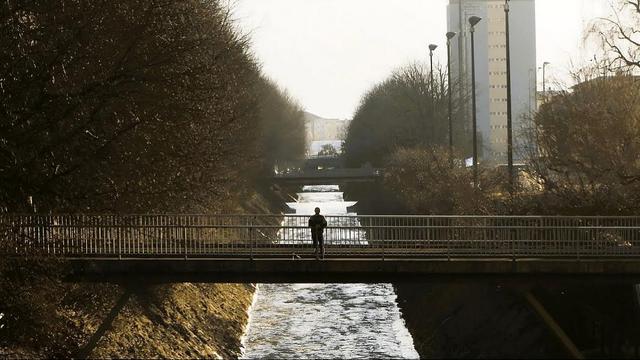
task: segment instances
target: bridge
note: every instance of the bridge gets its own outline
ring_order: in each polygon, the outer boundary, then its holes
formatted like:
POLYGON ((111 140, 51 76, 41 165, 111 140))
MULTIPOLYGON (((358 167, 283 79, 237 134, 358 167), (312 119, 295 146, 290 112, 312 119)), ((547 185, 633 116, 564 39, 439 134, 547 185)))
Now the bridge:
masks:
POLYGON ((324 260, 315 260, 306 216, 282 215, 0 215, 1 253, 5 256, 54 256, 68 260, 78 278, 98 281, 139 278, 150 281, 231 282, 372 282, 438 278, 511 277, 639 279, 640 275, 640 217, 563 217, 505 216, 326 216, 329 226, 325 231, 326 252, 324 260))
POLYGON ((368 167, 361 168, 341 168, 317 170, 311 169, 307 169, 300 171, 283 174, 275 174, 272 179, 274 183, 282 184, 303 185, 340 185, 345 183, 362 182, 373 182, 382 176, 382 170, 368 167))
POLYGON ((335 168, 344 168, 343 158, 339 156, 319 156, 310 156, 306 158, 303 167, 306 170, 315 170, 335 168))

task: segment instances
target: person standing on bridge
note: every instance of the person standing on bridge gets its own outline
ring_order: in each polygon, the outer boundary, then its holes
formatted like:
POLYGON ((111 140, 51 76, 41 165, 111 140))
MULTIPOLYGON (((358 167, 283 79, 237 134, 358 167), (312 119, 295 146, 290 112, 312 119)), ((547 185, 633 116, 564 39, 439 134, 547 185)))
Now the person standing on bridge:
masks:
POLYGON ((320 208, 316 206, 315 211, 315 215, 311 216, 309 219, 308 225, 311 229, 313 244, 315 251, 315 255, 318 260, 319 257, 319 252, 324 260, 325 250, 323 232, 327 226, 327 222, 324 216, 320 215, 320 208))

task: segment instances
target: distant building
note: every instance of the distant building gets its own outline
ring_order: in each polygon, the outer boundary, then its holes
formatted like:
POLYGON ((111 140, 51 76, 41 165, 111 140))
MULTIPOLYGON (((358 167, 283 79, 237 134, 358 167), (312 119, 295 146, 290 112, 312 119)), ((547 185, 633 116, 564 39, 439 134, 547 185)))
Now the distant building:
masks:
POLYGON ((326 119, 310 113, 305 112, 305 122, 308 153, 315 156, 324 144, 330 144, 340 151, 342 143, 345 137, 350 120, 342 119, 326 119))
MULTIPOLYGON (((471 39, 468 18, 475 15, 481 17, 482 21, 476 27, 475 40, 477 120, 478 131, 481 138, 478 144, 483 144, 483 148, 479 150, 481 160, 497 163, 505 163, 507 158, 507 89, 506 66, 506 41, 504 0, 450 0, 448 7, 448 29, 458 34, 452 41, 452 76, 455 82, 454 89, 462 99, 471 99, 471 39)), ((523 120, 537 108, 536 87, 536 61, 535 0, 510 0, 511 65, 512 85, 512 114, 514 141, 514 158, 519 159, 519 151, 524 145, 518 138, 519 129, 523 128, 523 120)), ((471 127, 471 108, 469 100, 469 107, 466 119, 459 119, 471 127)))
POLYGON ((537 94, 537 107, 539 110, 541 106, 546 102, 547 102, 557 96, 565 93, 568 91, 554 90, 547 90, 546 92, 544 91, 538 91, 537 94))

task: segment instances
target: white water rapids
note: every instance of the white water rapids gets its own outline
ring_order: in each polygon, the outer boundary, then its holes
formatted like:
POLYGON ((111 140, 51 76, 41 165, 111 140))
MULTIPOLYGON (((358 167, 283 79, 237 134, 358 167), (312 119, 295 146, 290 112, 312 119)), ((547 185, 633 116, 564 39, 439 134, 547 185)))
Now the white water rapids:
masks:
MULTIPOLYGON (((405 325, 396 302, 396 296, 391 284, 259 284, 244 342, 244 358, 251 359, 276 358, 419 358, 418 354, 414 348, 412 338, 405 325)), ((316 206, 321 207, 323 215, 346 215, 348 206, 354 206, 354 202, 345 202, 338 186, 306 186, 298 196, 298 202, 288 204, 297 214, 311 215, 316 206)), ((344 242, 351 238, 356 239, 362 236, 347 236, 338 239, 325 239, 328 245, 339 241, 344 242)))

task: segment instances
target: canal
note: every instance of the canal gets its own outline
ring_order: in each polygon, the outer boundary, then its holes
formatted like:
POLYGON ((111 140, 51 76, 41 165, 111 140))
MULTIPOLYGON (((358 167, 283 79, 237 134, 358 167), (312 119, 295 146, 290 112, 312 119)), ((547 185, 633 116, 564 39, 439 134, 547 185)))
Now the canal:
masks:
MULTIPOLYGON (((259 284, 251 311, 249 324, 243 342, 245 359, 275 358, 418 358, 411 336, 405 325, 396 301, 396 296, 391 284, 259 284)), ((305 186, 295 202, 287 204, 299 215, 311 215, 316 206, 322 208, 322 215, 345 215, 354 203, 344 201, 343 195, 338 186, 305 186)), ((339 239, 326 239, 327 246, 339 239)), ((347 238, 358 238, 358 236, 347 236, 347 238)))

